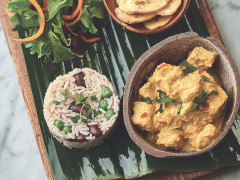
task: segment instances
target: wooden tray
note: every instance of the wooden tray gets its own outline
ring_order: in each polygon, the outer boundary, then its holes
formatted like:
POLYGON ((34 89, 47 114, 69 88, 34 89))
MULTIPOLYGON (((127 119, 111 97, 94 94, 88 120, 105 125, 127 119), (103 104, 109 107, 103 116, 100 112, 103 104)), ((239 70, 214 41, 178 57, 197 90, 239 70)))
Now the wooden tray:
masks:
MULTIPOLYGON (((41 131, 38 118, 34 101, 32 91, 24 58, 21 45, 17 42, 11 38, 18 38, 17 32, 12 31, 13 26, 9 25, 9 18, 5 10, 6 4, 10 0, 1 0, 0 5, 0 17, 4 32, 6 37, 13 63, 18 79, 26 105, 34 133, 40 153, 48 179, 53 179, 52 176, 50 167, 41 131)), ((233 168, 224 168, 213 171, 208 171, 185 173, 175 173, 163 172, 155 173, 141 177, 140 179, 146 180, 149 179, 156 179, 160 180, 171 179, 182 180, 193 179, 215 173, 222 172, 233 168)), ((212 15, 207 3, 206 0, 198 0, 199 5, 201 10, 210 35, 214 37, 223 43, 215 22, 212 15)))

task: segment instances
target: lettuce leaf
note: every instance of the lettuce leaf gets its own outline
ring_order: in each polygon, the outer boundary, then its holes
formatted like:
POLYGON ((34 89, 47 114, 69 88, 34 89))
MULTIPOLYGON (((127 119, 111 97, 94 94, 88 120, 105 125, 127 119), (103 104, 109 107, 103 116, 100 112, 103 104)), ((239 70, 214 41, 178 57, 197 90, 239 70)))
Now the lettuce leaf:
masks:
POLYGON ((37 11, 31 9, 30 7, 31 3, 27 0, 13 0, 7 4, 7 7, 8 11, 11 11, 15 13, 9 20, 11 24, 17 27, 26 28, 33 28, 40 25, 40 17, 37 12, 37 11))
MULTIPOLYGON (((62 28, 63 22, 60 17, 60 14, 59 14, 51 21, 46 22, 46 25, 45 30, 43 35, 41 36, 37 40, 29 42, 25 42, 24 45, 28 48, 30 48, 30 53, 33 54, 37 54, 39 59, 41 56, 45 56, 44 61, 46 62, 59 63, 63 61, 67 61, 72 60, 78 57, 82 57, 82 55, 77 54, 71 51, 70 47, 69 49, 70 43, 68 43, 64 35, 62 28)), ((37 28, 30 30, 28 36, 32 36, 33 35, 37 32, 38 28, 37 28)))
MULTIPOLYGON (((45 62, 59 63, 64 61, 72 60, 83 56, 75 53, 69 48, 71 43, 72 42, 66 39, 62 28, 65 22, 61 18, 60 13, 65 12, 68 8, 73 6, 73 1, 74 0, 48 0, 47 3, 48 8, 48 12, 45 12, 46 25, 45 26, 44 33, 36 40, 29 42, 24 42, 25 47, 30 49, 30 54, 37 54, 38 58, 43 57, 45 62)), ((11 0, 7 5, 8 11, 14 12, 14 16, 10 18, 10 23, 15 26, 14 30, 24 29, 26 33, 26 37, 34 36, 38 30, 40 25, 40 17, 38 13, 35 9, 31 7, 31 3, 27 0, 11 0)), ((83 14, 79 22, 72 27, 74 29, 79 29, 79 25, 84 33, 89 32, 93 34, 97 34, 98 30, 94 24, 94 20, 96 19, 100 20, 104 18, 104 10, 102 0, 85 0, 83 8, 83 14)), ((39 4, 42 5, 42 0, 38 0, 39 4)), ((74 6, 76 6, 75 2, 74 6)))
POLYGON ((47 3, 48 10, 49 14, 48 20, 52 20, 56 14, 58 14, 62 8, 69 7, 71 7, 73 3, 73 0, 48 0, 47 3))
POLYGON ((90 32, 92 34, 97 34, 98 32, 98 30, 94 24, 94 18, 99 19, 99 20, 104 19, 104 10, 102 2, 102 0, 88 0, 87 2, 86 0, 83 9, 83 14, 80 20, 81 22, 81 26, 80 24, 83 33, 90 32))

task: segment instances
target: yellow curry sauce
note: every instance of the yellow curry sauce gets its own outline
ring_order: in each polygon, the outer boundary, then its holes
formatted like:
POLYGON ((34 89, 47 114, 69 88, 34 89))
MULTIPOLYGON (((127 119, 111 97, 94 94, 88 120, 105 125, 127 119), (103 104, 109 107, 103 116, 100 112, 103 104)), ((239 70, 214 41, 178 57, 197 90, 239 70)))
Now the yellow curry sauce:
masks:
POLYGON ((187 60, 183 61, 181 65, 177 66, 164 63, 160 64, 155 70, 152 76, 148 79, 147 83, 142 86, 139 91, 140 99, 139 101, 134 102, 133 111, 132 122, 142 130, 146 132, 146 138, 152 141, 161 148, 168 149, 172 149, 184 151, 195 150, 200 150, 205 148, 214 143, 221 133, 220 129, 224 119, 225 108, 228 97, 225 91, 220 86, 218 80, 206 71, 211 68, 218 54, 215 52, 209 51, 201 47, 196 47, 189 55, 187 60))

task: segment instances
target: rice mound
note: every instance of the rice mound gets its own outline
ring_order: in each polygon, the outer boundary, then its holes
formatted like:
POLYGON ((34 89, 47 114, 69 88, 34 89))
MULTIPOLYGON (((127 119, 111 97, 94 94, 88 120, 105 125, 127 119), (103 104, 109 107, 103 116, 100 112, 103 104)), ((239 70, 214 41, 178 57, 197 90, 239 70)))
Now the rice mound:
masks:
POLYGON ((84 68, 82 69, 75 69, 67 74, 62 76, 59 76, 52 82, 50 84, 45 95, 44 102, 44 116, 50 131, 57 140, 64 145, 70 148, 87 148, 95 146, 101 143, 104 138, 113 130, 115 124, 116 124, 119 111, 119 107, 120 103, 116 90, 106 76, 101 74, 96 71, 89 68, 84 68), (92 119, 88 119, 87 122, 78 122, 76 123, 68 117, 75 117, 81 115, 69 109, 72 103, 76 102, 76 95, 79 95, 81 92, 85 97, 90 94, 94 94, 99 101, 103 99, 101 95, 101 90, 104 88, 109 88, 112 92, 112 96, 109 98, 105 98, 108 102, 108 109, 113 109, 115 114, 108 120, 105 116, 107 112, 99 107, 99 102, 91 101, 89 103, 93 109, 97 111, 101 111, 101 114, 97 116, 92 119), (66 134, 55 126, 54 123, 57 120, 61 120, 64 124, 64 126, 71 126, 73 131, 66 134), (75 80, 74 75, 81 72, 85 74, 84 79, 87 87, 81 86, 77 86, 75 80), (88 127, 92 125, 97 125, 103 134, 99 137, 96 137, 91 134, 88 127), (86 136, 86 142, 72 142, 79 134, 80 133, 86 136), (72 94, 68 97, 65 97, 62 93, 66 92, 66 90, 72 94), (53 102, 59 102, 59 105, 57 105, 53 102))

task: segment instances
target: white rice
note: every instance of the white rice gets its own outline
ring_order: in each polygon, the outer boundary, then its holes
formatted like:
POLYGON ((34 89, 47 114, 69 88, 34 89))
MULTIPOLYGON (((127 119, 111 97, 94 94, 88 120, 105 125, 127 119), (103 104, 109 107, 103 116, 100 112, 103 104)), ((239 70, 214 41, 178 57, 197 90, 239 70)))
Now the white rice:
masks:
MULTIPOLYGON (((89 68, 85 68, 81 69, 75 69, 67 74, 62 76, 57 77, 49 86, 45 96, 44 103, 44 116, 50 131, 57 139, 65 145, 71 148, 72 147, 82 148, 87 147, 93 146, 93 143, 89 146, 89 142, 99 138, 99 139, 103 139, 116 122, 118 116, 119 110, 119 106, 120 102, 117 93, 115 89, 106 76, 100 74, 96 71, 89 68), (101 90, 104 88, 109 88, 113 93, 110 98, 105 98, 108 102, 108 109, 112 109, 115 113, 109 121, 106 117, 106 111, 100 108, 99 107, 99 102, 89 100, 88 102, 94 110, 103 112, 103 113, 92 119, 88 119, 86 123, 84 122, 80 122, 76 123, 66 117, 74 117, 79 116, 79 114, 68 109, 71 104, 76 101, 76 97, 73 95, 83 93, 84 97, 91 96, 92 95, 96 96, 99 101, 103 99, 101 95, 101 90), (54 123, 57 120, 61 120, 65 126, 72 126, 72 132, 66 134, 55 126, 54 123), (83 72, 85 76, 84 77, 85 83, 87 87, 79 86, 75 83, 74 75, 79 73, 83 72), (89 128, 90 125, 97 125, 102 132, 102 138, 101 136, 97 138, 90 133, 89 128), (78 133, 85 135, 87 140, 86 142, 71 142, 68 140, 74 139, 80 134, 78 133), (61 94, 67 90, 72 95, 69 97, 65 97, 61 94), (54 104, 55 101, 60 102, 59 106, 54 104)), ((100 144, 98 142, 94 144, 100 144)))

